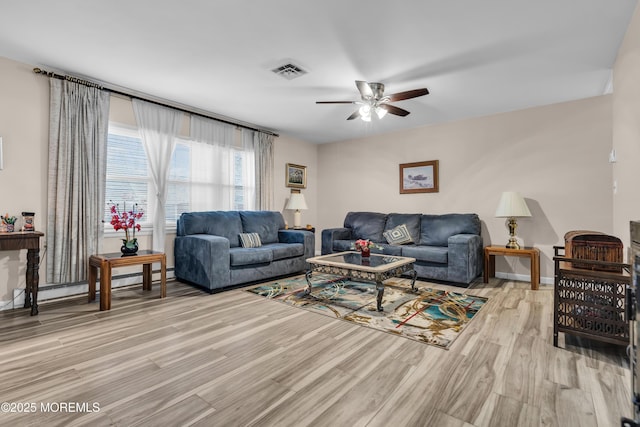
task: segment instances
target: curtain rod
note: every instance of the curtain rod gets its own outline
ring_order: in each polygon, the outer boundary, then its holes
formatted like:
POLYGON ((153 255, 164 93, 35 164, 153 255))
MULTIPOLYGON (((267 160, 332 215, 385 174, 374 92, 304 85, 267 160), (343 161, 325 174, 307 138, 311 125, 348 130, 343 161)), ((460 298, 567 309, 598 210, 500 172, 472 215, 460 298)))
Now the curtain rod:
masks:
POLYGON ((211 114, 197 111, 186 106, 182 107, 140 96, 133 93, 115 89, 110 87, 106 87, 99 83, 67 75, 58 74, 54 72, 43 70, 37 67, 32 70, 35 73, 58 79, 65 80, 75 83, 108 91, 114 94, 141 100, 165 107, 175 109, 189 114, 193 114, 250 130, 266 133, 275 137, 279 137, 279 134, 269 130, 262 129, 239 123, 234 121, 222 119, 211 114))

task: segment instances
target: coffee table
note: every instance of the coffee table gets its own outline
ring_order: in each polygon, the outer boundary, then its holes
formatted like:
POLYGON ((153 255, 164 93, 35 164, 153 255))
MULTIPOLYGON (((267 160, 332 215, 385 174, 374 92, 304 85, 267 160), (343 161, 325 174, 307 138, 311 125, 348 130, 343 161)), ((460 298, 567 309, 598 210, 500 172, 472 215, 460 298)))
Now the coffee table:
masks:
POLYGON ((384 291, 384 281, 391 278, 400 276, 405 273, 411 273, 412 277, 411 286, 412 290, 416 292, 415 283, 417 274, 413 267, 416 258, 375 254, 371 254, 368 260, 362 257, 359 252, 342 252, 310 258, 306 260, 310 267, 306 274, 306 278, 308 286, 305 292, 310 293, 313 286, 311 279, 313 272, 318 272, 343 276, 355 281, 375 282, 377 292, 377 311, 383 311, 382 302, 384 291))

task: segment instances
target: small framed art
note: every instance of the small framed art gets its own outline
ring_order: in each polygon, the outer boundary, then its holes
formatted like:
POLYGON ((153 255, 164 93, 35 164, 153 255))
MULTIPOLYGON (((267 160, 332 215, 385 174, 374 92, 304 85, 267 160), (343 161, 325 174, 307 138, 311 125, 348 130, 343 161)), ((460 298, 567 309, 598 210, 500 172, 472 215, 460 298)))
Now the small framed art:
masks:
POLYGON ((424 193, 439 192, 438 171, 438 159, 432 161, 428 161, 400 164, 399 171, 400 194, 424 193))
POLYGON ((307 185, 306 166, 296 165, 297 164, 286 163, 286 187, 297 188, 305 189, 307 185))

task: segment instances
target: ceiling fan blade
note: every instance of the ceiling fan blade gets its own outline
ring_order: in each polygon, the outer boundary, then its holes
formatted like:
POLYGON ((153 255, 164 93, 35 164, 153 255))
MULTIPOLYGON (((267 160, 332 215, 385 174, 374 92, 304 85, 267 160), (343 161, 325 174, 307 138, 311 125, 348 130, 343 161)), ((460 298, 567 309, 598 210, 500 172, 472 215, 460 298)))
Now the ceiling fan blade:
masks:
POLYGON ((397 94, 388 95, 390 102, 398 101, 403 100, 409 99, 422 96, 429 94, 428 89, 424 88, 420 88, 422 89, 417 89, 403 92, 395 93, 397 94))
POLYGON ((351 115, 346 119, 348 120, 353 120, 361 116, 359 109, 358 109, 351 115))
POLYGON ((406 116, 411 113, 410 112, 401 108, 392 105, 386 104, 379 104, 379 107, 385 109, 388 113, 404 117, 405 116, 406 116))
POLYGON ((357 101, 316 101, 316 104, 353 104, 357 103, 357 101))
POLYGON ((367 82, 363 81, 356 81, 356 85, 363 99, 368 99, 373 97, 373 92, 371 88, 367 82))

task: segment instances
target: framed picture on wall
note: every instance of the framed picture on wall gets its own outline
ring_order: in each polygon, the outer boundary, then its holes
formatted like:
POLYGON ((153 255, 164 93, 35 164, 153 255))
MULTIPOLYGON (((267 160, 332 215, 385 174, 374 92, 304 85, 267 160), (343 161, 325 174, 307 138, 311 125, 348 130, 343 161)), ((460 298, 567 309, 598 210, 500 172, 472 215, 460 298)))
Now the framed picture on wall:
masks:
POLYGON ((439 192, 438 171, 438 159, 432 161, 428 161, 400 164, 399 169, 400 194, 425 193, 439 192))
POLYGON ((286 187, 297 188, 305 189, 307 184, 306 166, 296 165, 297 164, 286 163, 286 172, 285 176, 286 180, 286 187))

